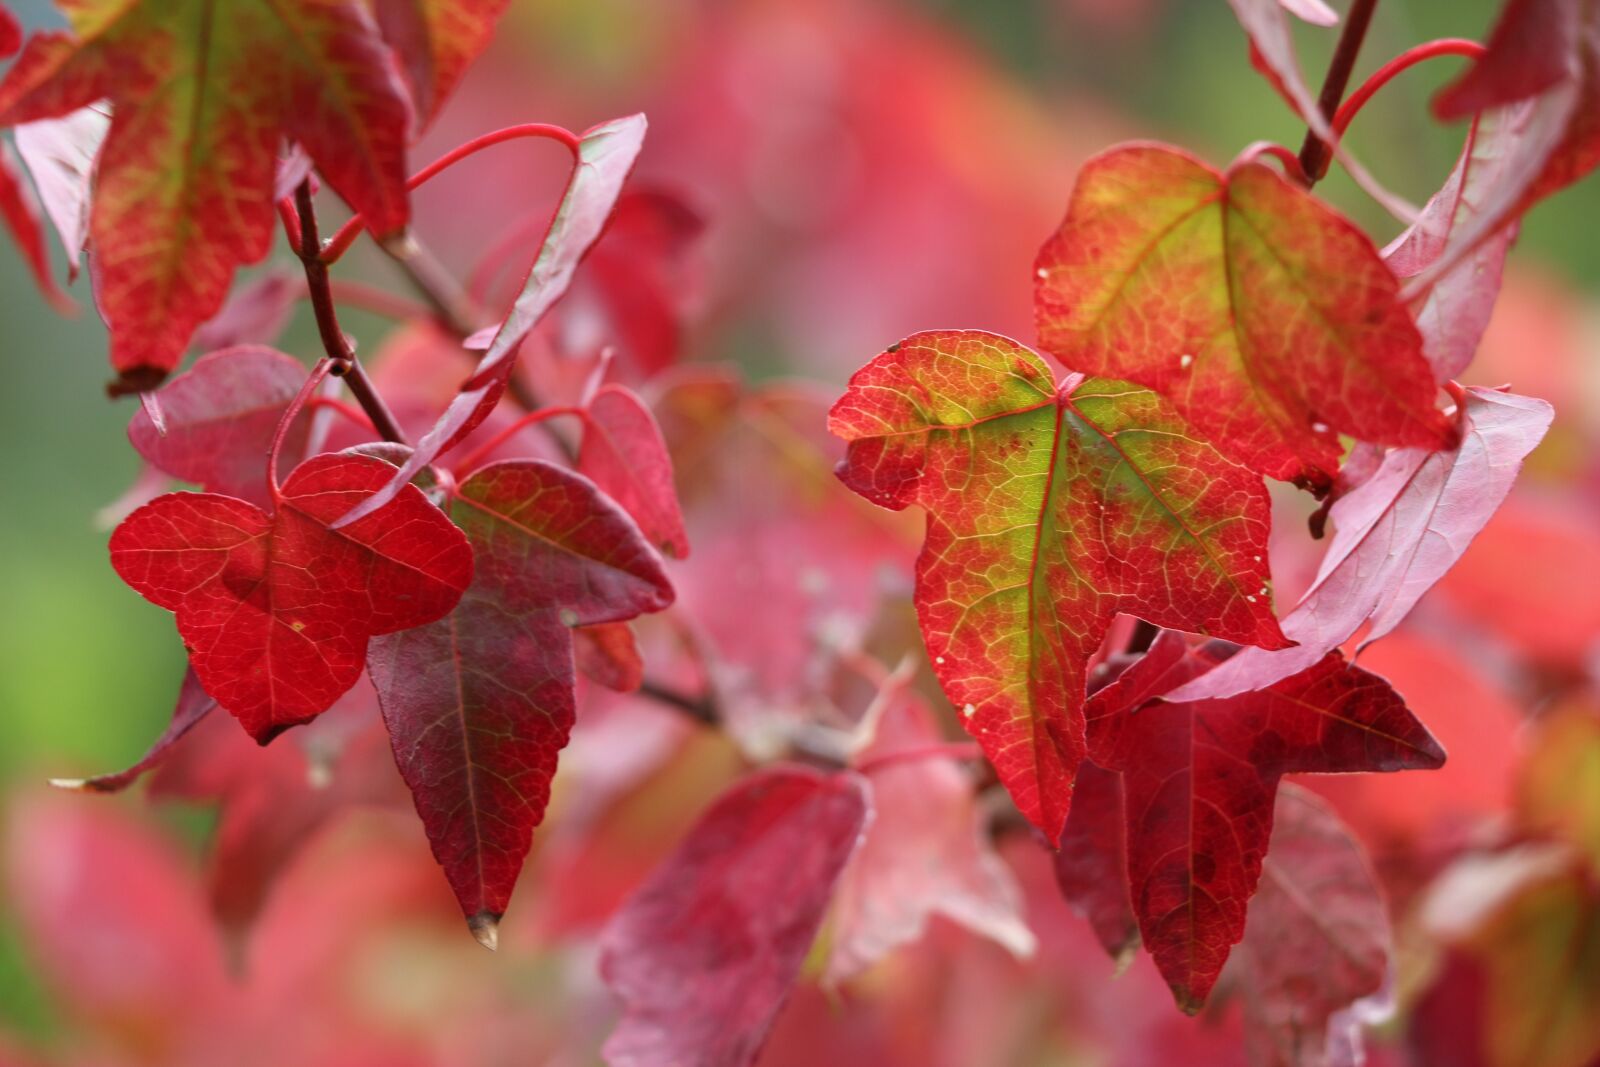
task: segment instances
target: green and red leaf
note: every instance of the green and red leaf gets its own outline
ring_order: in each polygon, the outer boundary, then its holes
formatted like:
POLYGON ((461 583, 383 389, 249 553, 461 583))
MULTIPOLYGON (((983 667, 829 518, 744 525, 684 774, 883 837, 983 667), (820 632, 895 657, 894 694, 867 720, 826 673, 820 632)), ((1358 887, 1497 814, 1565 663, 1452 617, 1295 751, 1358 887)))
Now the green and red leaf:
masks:
POLYGON ((72 29, 39 33, 30 39, 0 86, 0 126, 60 116, 100 100, 110 99, 114 117, 100 159, 91 227, 100 272, 99 303, 112 331, 112 362, 124 389, 148 389, 176 365, 194 328, 218 310, 237 267, 265 255, 274 228, 273 191, 278 148, 285 137, 303 144, 328 182, 382 235, 402 228, 409 217, 403 158, 411 116, 372 17, 357 0, 79 0, 65 8, 72 29))
POLYGON ((868 500, 898 510, 916 502, 928 513, 926 539, 917 567, 915 600, 923 635, 942 686, 1029 820, 1055 841, 1066 817, 1074 775, 1085 751, 1083 711, 1087 668, 1117 613, 1126 612, 1156 623, 1277 649, 1287 645, 1272 614, 1266 553, 1268 498, 1262 481, 1193 436, 1190 428, 1158 395, 1136 386, 1073 375, 1058 387, 1042 357, 1012 340, 977 331, 914 334, 859 370, 830 415, 830 430, 850 443, 840 478, 868 500))
POLYGON ((1160 392, 1204 437, 1232 459, 1267 475, 1320 488, 1330 486, 1342 452, 1339 434, 1381 444, 1439 448, 1451 442, 1451 424, 1436 407, 1434 380, 1397 282, 1368 238, 1354 225, 1261 163, 1247 162, 1221 174, 1184 153, 1159 145, 1134 144, 1109 150, 1083 166, 1064 222, 1037 259, 1036 316, 1042 346, 1070 368, 1131 380, 1160 392))

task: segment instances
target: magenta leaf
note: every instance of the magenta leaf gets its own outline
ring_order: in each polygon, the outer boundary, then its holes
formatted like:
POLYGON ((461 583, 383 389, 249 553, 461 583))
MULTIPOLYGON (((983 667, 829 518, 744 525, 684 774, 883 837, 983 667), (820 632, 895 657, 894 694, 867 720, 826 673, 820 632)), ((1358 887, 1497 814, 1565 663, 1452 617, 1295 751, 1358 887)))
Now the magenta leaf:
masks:
MULTIPOLYGON (((202 355, 188 371, 174 377, 153 393, 163 414, 166 432, 162 434, 143 407, 133 415, 128 428, 129 441, 145 460, 173 477, 199 485, 207 491, 241 499, 265 508, 271 500, 267 479, 267 455, 282 415, 307 379, 307 369, 286 354, 265 347, 243 346, 202 355)), ((292 462, 305 454, 309 419, 304 412, 293 422, 283 444, 283 456, 292 462)))
POLYGON ((1282 650, 1245 649, 1213 671, 1171 693, 1168 699, 1185 700, 1225 697, 1264 687, 1311 667, 1370 622, 1365 644, 1388 634, 1435 583, 1457 562, 1509 493, 1523 460, 1545 435, 1554 413, 1546 402, 1476 387, 1465 391, 1465 428, 1459 448, 1441 453, 1406 448, 1390 452, 1374 475, 1333 504, 1331 518, 1336 528, 1314 585, 1282 622, 1283 632, 1298 645, 1282 650))
POLYGON ((1069 812, 1055 860, 1055 874, 1063 896, 1074 909, 1088 921, 1102 947, 1119 963, 1127 959, 1139 943, 1139 931, 1127 888, 1124 795, 1121 775, 1087 761, 1080 764, 1069 812))
POLYGON ((488 417, 507 388, 520 344, 567 289, 583 257, 601 235, 642 146, 647 123, 642 113, 595 126, 582 136, 571 177, 520 292, 494 336, 478 368, 430 430, 416 444, 414 454, 383 490, 339 520, 339 527, 353 522, 381 507, 420 470, 457 444, 488 417))
POLYGON ((269 269, 232 293, 215 316, 197 329, 191 339, 191 347, 201 353, 248 344, 270 345, 276 342, 292 316, 296 303, 307 290, 302 275, 285 270, 269 269))
POLYGON ((367 659, 395 756, 434 851, 476 937, 491 949, 534 830, 543 818, 559 753, 567 742, 575 718, 573 627, 620 622, 670 605, 673 595, 659 557, 627 516, 585 478, 543 461, 506 461, 483 468, 461 484, 448 510, 466 532, 476 558, 475 577, 453 612, 433 623, 373 640, 367 659))
POLYGON ((742 1067, 754 1061, 810 950, 838 879, 856 848, 872 812, 868 783, 852 772, 830 774, 798 766, 775 766, 752 774, 718 799, 679 846, 614 917, 601 939, 601 975, 624 1004, 623 1017, 602 1050, 610 1067, 666 1067, 677 1063, 708 1067, 742 1067))

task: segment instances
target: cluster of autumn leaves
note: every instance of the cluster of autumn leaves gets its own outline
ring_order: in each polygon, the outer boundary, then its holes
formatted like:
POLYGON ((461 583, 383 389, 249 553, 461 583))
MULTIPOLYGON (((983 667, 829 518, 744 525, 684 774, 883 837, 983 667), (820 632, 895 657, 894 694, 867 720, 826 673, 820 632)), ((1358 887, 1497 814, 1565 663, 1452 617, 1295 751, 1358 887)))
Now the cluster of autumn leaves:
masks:
MULTIPOLYGON (((1348 662, 1340 646, 1390 631, 1485 525, 1552 419, 1544 402, 1452 382, 1473 356, 1520 214, 1599 160, 1592 0, 1513 1, 1481 60, 1439 99, 1441 116, 1473 116, 1464 154, 1450 179, 1387 250, 1252 151, 1220 172, 1166 145, 1122 145, 1090 161, 1034 267, 1039 347, 1068 371, 1011 338, 969 330, 916 333, 858 371, 827 424, 849 447, 839 478, 875 505, 927 512, 913 598, 934 676, 1025 818, 1061 850, 1057 876, 1113 955, 1143 941, 1185 1011, 1201 1007, 1247 926, 1247 908, 1276 849, 1325 856, 1351 847, 1326 811, 1278 783, 1283 774, 1435 768, 1445 754, 1386 681, 1348 662), (1270 477, 1325 497, 1334 533, 1313 586, 1292 610, 1274 612, 1268 554, 1270 477), (1122 615, 1163 627, 1147 651, 1106 655, 1122 615)), ((331 376, 260 345, 222 345, 162 385, 227 296, 236 268, 265 256, 289 193, 315 171, 382 241, 402 237, 408 219, 405 148, 487 40, 505 0, 146 2, 71 6, 72 31, 31 37, 0 86, 0 125, 19 126, 18 151, 74 264, 87 242, 120 390, 142 394, 129 437, 151 468, 204 490, 160 495, 127 514, 111 537, 111 563, 129 586, 174 615, 192 667, 169 731, 135 769, 78 784, 103 791, 127 786, 219 706, 261 744, 330 710, 365 674, 372 681, 392 752, 446 876, 476 936, 492 946, 576 716, 578 673, 621 690, 638 688, 644 668, 627 623, 675 601, 664 558, 689 552, 666 443, 648 404, 624 385, 590 383, 575 406, 505 415, 522 346, 570 286, 616 212, 646 127, 639 115, 568 137, 573 174, 505 319, 468 341, 483 354, 442 411, 429 412, 411 448, 342 422, 331 376), (560 414, 582 425, 563 453, 533 425, 560 414)), ((600 967, 628 1009, 606 1052, 613 1063, 753 1060, 873 822, 875 779, 860 739, 827 767, 768 766, 723 796, 609 928, 600 967), (701 921, 731 878, 744 880, 729 922, 768 959, 756 971, 726 969, 729 935, 701 921)), ((1315 131, 1326 127, 1294 65, 1284 9, 1276 0, 1232 0, 1260 61, 1315 131)), ((42 279, 48 277, 33 192, 10 155, 0 158, 0 202, 42 279)), ((1384 967, 1370 963, 1351 979, 1348 1001, 1377 993, 1384 967)), ((991 916, 968 923, 1023 951, 1029 937, 991 916)), ((1293 895, 1263 891, 1255 908, 1293 908, 1293 895)), ((0 53, 20 44, 0 8, 0 53)), ((1286 963, 1252 954, 1263 983, 1286 963)), ((713 404, 715 382, 684 393, 713 404)))

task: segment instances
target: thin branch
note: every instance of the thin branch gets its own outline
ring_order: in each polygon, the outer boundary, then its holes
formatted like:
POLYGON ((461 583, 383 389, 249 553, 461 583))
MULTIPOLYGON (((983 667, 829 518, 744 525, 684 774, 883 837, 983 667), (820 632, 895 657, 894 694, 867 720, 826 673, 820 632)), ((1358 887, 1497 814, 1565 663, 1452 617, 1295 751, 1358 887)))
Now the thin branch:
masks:
MULTIPOLYGON (((1360 50, 1367 34, 1378 0, 1354 0, 1346 19, 1319 96, 1318 106, 1323 116, 1331 123, 1337 113, 1344 96, 1360 50)), ((1308 188, 1326 175, 1333 148, 1309 130, 1299 155, 1308 188)))
POLYGON ((466 292, 431 252, 407 231, 398 237, 380 242, 382 249, 399 266, 417 291, 429 305, 440 325, 459 338, 465 338, 473 333, 478 315, 477 308, 466 292))
POLYGON ((639 695, 653 700, 682 712, 703 725, 713 727, 718 726, 721 718, 719 709, 708 695, 690 696, 668 686, 647 679, 641 683, 637 691, 639 695))
POLYGON ((320 254, 321 247, 309 178, 297 187, 295 197, 300 230, 298 254, 304 268, 310 300, 324 348, 332 363, 330 373, 343 378, 375 429, 385 440, 403 444, 407 443, 404 433, 368 378, 338 323, 327 267, 320 254))

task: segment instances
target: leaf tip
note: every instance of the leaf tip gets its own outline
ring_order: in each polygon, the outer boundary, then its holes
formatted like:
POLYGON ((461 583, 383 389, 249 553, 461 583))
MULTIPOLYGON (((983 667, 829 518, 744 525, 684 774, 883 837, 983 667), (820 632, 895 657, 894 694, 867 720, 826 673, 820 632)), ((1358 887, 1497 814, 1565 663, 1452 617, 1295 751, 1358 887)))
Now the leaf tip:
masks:
POLYGON ((89 792, 89 779, 79 778, 53 777, 47 779, 47 783, 54 788, 72 792, 89 792))
POLYGON ((485 910, 468 917, 467 924, 474 938, 489 951, 496 951, 498 944, 498 931, 501 915, 485 910))

